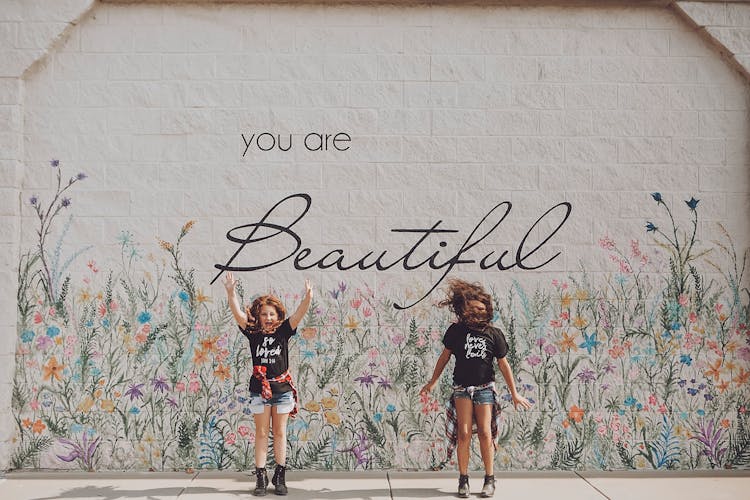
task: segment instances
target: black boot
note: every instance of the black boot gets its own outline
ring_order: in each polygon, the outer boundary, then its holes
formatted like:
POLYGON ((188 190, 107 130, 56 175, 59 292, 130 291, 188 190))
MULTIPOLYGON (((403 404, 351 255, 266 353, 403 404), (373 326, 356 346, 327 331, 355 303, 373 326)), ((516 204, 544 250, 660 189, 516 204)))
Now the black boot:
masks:
POLYGON ((485 475, 483 488, 480 495, 484 498, 488 498, 493 496, 495 491, 495 480, 494 475, 485 475))
POLYGON ((463 498, 469 498, 470 494, 469 479, 469 475, 460 475, 459 480, 458 493, 458 497, 463 498))
POLYGON ((256 478, 256 485, 255 489, 253 493, 256 496, 265 496, 267 493, 267 487, 269 482, 267 472, 265 467, 260 468, 256 467, 256 472, 255 470, 256 478))
POLYGON ((272 483, 275 487, 275 495, 287 495, 288 489, 285 483, 285 478, 286 466, 278 465, 277 463, 275 470, 272 480, 272 483))

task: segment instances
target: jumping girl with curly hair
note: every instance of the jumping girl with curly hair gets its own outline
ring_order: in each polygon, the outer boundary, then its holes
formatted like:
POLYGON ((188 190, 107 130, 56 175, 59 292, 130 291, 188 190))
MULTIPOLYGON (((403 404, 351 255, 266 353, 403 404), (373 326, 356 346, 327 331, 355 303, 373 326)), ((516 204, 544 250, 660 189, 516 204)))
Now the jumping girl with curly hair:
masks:
POLYGON ((475 423, 485 470, 484 484, 481 493, 481 497, 492 497, 495 491, 494 456, 500 407, 497 401, 494 367, 495 360, 510 391, 514 407, 531 408, 531 403, 517 392, 512 370, 506 358, 508 347, 504 334, 491 324, 494 315, 491 297, 480 284, 454 279, 448 281, 447 298, 439 303, 439 307, 448 306, 458 319, 446 331, 443 340, 444 349, 438 359, 431 380, 421 389, 420 394, 425 396, 433 390, 451 356, 456 356, 453 374, 453 390, 446 416, 446 429, 449 438, 448 459, 452 455, 453 449, 457 448, 459 475, 458 496, 467 499, 470 495, 468 468, 473 423, 475 423))

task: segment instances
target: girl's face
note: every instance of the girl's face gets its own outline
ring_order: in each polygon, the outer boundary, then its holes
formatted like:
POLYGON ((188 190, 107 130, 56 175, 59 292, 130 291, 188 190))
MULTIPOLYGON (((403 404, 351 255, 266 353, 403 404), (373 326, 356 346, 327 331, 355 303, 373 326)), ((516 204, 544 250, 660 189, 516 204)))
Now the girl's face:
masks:
POLYGON ((271 327, 274 323, 278 321, 279 316, 277 310, 273 306, 269 305, 264 305, 261 307, 259 320, 262 329, 267 329, 271 327))

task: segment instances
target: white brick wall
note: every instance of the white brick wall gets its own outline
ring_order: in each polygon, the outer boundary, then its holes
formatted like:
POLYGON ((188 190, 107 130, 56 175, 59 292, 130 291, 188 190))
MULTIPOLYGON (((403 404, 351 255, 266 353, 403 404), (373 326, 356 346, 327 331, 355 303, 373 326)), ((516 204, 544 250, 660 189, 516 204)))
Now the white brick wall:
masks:
MULTIPOLYGON (((379 240, 374 228, 389 229, 391 216, 406 214, 432 219, 483 214, 465 198, 510 200, 531 219, 539 212, 535 199, 569 199, 582 215, 559 243, 567 256, 558 269, 576 271, 579 257, 589 259, 601 231, 633 231, 632 218, 647 215, 630 203, 655 189, 671 192, 676 201, 694 194, 705 199, 708 219, 722 221, 743 244, 750 240, 750 229, 736 215, 746 213, 750 196, 747 85, 704 39, 706 34, 723 45, 746 72, 750 64, 750 5, 746 2, 677 2, 677 9, 704 29, 697 33, 669 9, 644 7, 461 7, 317 6, 96 4, 91 0, 4 0, 0 14, 0 234, 0 276, 10 285, 0 294, 2 338, 15 338, 15 276, 19 250, 32 246, 31 211, 20 209, 31 193, 46 193, 52 186, 44 162, 59 157, 68 172, 86 171, 91 177, 73 193, 77 222, 68 245, 112 244, 120 229, 130 228, 143 243, 153 247, 153 236, 173 234, 186 219, 198 218, 200 229, 190 241, 203 246, 192 263, 200 271, 210 270, 217 256, 226 253, 225 230, 256 217, 291 190, 312 192, 317 227, 309 223, 310 244, 379 240), (295 134, 295 153, 255 153, 242 160, 240 133, 265 130, 295 134), (348 153, 309 153, 300 148, 303 133, 347 130, 354 138, 348 153)), ((13 342, 0 345, 0 365, 13 366, 13 342)), ((12 380, 0 372, 0 401, 9 401, 12 380)), ((0 442, 0 469, 7 468, 9 444, 0 442)), ((7 405, 0 407, 0 429, 11 419, 7 405)))

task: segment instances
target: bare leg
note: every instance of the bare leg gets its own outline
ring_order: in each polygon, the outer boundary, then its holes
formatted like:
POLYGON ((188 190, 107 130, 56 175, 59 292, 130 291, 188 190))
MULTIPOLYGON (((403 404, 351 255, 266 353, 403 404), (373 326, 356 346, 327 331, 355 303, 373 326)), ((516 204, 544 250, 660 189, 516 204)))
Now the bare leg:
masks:
POLYGON ((468 470, 471 436, 472 431, 473 405, 472 401, 467 398, 456 398, 455 402, 458 430, 457 453, 459 472, 462 475, 468 475, 468 470))
POLYGON ((277 464, 282 465, 286 465, 287 440, 287 436, 286 432, 289 415, 288 413, 277 413, 277 408, 272 406, 271 415, 273 438, 274 457, 277 464))
POLYGON ((264 413, 260 414, 254 414, 255 430, 255 463, 256 467, 261 468, 265 467, 267 459, 270 421, 271 419, 271 406, 265 406, 264 413))
POLYGON ((480 451, 485 469, 485 474, 489 476, 493 475, 494 463, 494 445, 492 439, 491 430, 492 404, 478 404, 474 406, 474 415, 477 423, 478 435, 480 446, 480 451))

